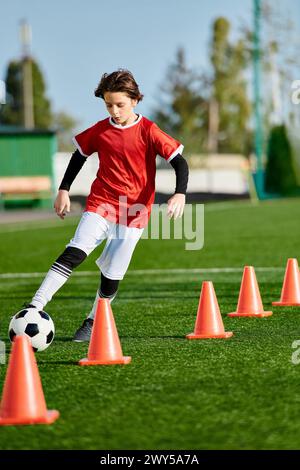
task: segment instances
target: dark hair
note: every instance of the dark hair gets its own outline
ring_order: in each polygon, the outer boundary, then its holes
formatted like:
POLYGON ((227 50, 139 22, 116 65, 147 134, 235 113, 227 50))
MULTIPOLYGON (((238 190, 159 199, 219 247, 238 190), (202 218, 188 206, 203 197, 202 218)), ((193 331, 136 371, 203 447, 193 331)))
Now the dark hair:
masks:
POLYGON ((104 92, 123 92, 127 94, 129 98, 138 100, 138 102, 142 100, 144 95, 140 93, 138 85, 135 80, 131 72, 125 69, 119 69, 109 74, 105 73, 103 74, 99 83, 94 93, 96 97, 100 97, 104 100, 104 92))

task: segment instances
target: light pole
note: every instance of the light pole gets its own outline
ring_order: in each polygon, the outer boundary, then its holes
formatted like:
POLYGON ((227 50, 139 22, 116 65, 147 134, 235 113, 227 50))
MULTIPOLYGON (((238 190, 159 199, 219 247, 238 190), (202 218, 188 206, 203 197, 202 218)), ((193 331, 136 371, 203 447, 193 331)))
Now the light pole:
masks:
POLYGON ((6 83, 2 80, 0 80, 0 125, 1 127, 2 115, 2 110, 1 106, 6 104, 6 83))
POLYGON ((33 94, 32 67, 32 61, 30 53, 31 45, 31 29, 29 24, 24 20, 21 23, 20 29, 22 48, 22 62, 23 78, 22 82, 23 86, 23 121, 25 129, 30 129, 34 128, 33 94))
POLYGON ((253 68, 254 78, 253 82, 254 86, 254 126, 256 165, 257 163, 256 171, 254 175, 254 179, 257 193, 259 199, 263 199, 265 194, 264 187, 264 178, 263 155, 263 123, 262 116, 261 85, 261 44, 260 40, 261 30, 261 0, 254 0, 254 21, 253 68))

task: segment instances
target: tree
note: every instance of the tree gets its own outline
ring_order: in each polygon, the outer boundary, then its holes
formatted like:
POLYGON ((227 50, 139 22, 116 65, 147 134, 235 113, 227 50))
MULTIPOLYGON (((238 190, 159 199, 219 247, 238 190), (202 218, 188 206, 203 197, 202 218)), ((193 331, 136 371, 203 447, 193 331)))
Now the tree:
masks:
POLYGON ((244 75, 250 59, 250 54, 246 40, 242 37, 234 43, 229 42, 230 24, 226 18, 219 17, 214 21, 213 26, 210 57, 212 68, 210 75, 206 74, 200 75, 187 67, 183 48, 177 51, 175 62, 168 67, 165 83, 161 88, 163 98, 160 101, 159 108, 154 111, 153 118, 164 130, 185 143, 185 153, 201 153, 205 152, 214 153, 220 152, 250 154, 252 136, 249 127, 249 123, 251 112, 251 104, 247 94, 247 83, 244 75))
POLYGON ((183 48, 179 48, 176 54, 175 62, 169 66, 167 72, 164 84, 160 89, 161 94, 158 107, 153 112, 152 118, 162 129, 185 144, 185 154, 198 153, 202 151, 206 141, 207 117, 207 102, 200 90, 204 88, 204 77, 200 77, 187 67, 185 57, 185 53, 183 48))
MULTIPOLYGON (((5 81, 6 82, 7 98, 7 104, 3 107, 1 121, 3 124, 23 126, 24 121, 23 108, 23 91, 22 87, 23 79, 23 71, 22 60, 18 61, 11 61, 8 65, 5 81)), ((46 90, 44 78, 39 66, 35 60, 26 58, 31 61, 33 90, 33 103, 34 127, 42 129, 50 128, 52 119, 51 107, 49 99, 46 96, 46 90)))
POLYGON ((220 17, 214 21, 212 38, 211 43, 211 53, 210 57, 212 66, 211 91, 210 106, 214 103, 214 111, 211 116, 214 120, 213 131, 215 135, 210 137, 209 141, 215 142, 215 146, 214 151, 248 154, 249 149, 250 133, 248 128, 251 111, 250 101, 247 94, 247 85, 244 75, 249 59, 249 53, 244 38, 238 39, 236 43, 229 42, 230 24, 226 18, 220 17))

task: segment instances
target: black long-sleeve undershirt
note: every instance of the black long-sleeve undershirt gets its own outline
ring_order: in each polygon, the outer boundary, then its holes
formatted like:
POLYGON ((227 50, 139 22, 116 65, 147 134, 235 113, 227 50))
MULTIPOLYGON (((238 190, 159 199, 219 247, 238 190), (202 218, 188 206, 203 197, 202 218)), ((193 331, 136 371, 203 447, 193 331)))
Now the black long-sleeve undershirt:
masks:
POLYGON ((61 191, 61 189, 69 191, 72 184, 75 178, 79 172, 86 161, 88 157, 84 157, 77 148, 72 155, 59 188, 61 191))
POLYGON ((189 170, 188 165, 185 159, 179 154, 177 154, 170 162, 171 166, 174 168, 176 176, 176 184, 175 193, 177 193, 186 194, 189 174, 189 170))
MULTIPOLYGON (((72 184, 77 175, 86 161, 88 157, 84 157, 77 148, 72 155, 59 188, 61 190, 65 190, 69 191, 72 184)), ((179 154, 171 160, 170 164, 174 168, 176 176, 176 184, 175 193, 186 194, 188 179, 189 171, 187 163, 185 159, 179 154)))

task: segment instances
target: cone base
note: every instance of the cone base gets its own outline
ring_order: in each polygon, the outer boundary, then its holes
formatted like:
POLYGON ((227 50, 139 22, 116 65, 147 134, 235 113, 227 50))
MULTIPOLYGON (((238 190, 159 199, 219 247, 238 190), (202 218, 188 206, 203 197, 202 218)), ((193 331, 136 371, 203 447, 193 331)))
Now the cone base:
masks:
POLYGON ((266 312, 256 313, 246 313, 232 312, 228 314, 226 314, 230 317, 255 317, 259 318, 268 317, 272 315, 274 313, 271 311, 264 311, 266 312))
POLYGON ((124 365, 129 364, 131 361, 131 357, 127 356, 125 356, 117 360, 108 361, 98 360, 90 360, 87 358, 82 359, 77 363, 82 366, 93 365, 115 365, 119 364, 124 365))
POLYGON ((26 417, 16 418, 10 417, 4 418, 0 417, 0 426, 11 425, 23 425, 44 424, 51 424, 58 419, 58 418, 60 414, 57 410, 49 410, 44 417, 40 417, 34 418, 26 417))
POLYGON ((233 336, 233 332, 224 332, 224 333, 217 335, 199 334, 192 333, 186 336, 186 338, 190 340, 201 339, 225 339, 229 338, 233 336))
POLYGON ((294 302, 296 303, 290 302, 283 302, 280 301, 276 302, 272 302, 272 305, 275 306, 300 306, 300 302, 294 302))

